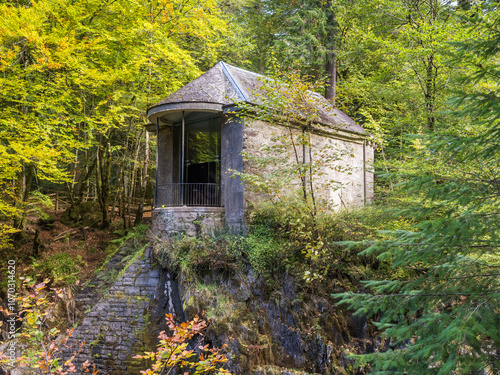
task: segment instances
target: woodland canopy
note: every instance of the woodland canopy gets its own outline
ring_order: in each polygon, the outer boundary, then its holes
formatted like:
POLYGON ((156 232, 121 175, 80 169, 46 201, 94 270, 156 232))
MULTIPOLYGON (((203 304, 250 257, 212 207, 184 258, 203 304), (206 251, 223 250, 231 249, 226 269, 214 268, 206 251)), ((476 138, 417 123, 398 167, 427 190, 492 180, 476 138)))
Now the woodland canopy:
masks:
POLYGON ((404 373, 465 374, 499 370, 499 301, 498 269, 499 103, 500 9, 494 0, 306 0, 299 2, 280 0, 17 0, 0 0, 0 244, 3 260, 8 258, 25 235, 26 215, 41 204, 50 204, 49 193, 65 193, 69 201, 68 215, 77 221, 81 215, 80 207, 89 200, 97 202, 100 211, 99 226, 110 227, 116 206, 126 228, 141 222, 143 205, 152 195, 155 171, 154 139, 147 137, 145 110, 221 60, 261 73, 294 71, 371 133, 377 148, 376 204, 393 209, 411 208, 397 213, 416 226, 385 233, 386 240, 367 244, 364 254, 416 272, 412 279, 368 282, 365 294, 350 293, 336 296, 363 314, 381 318, 379 328, 400 345, 384 353, 361 358, 361 363, 370 363, 374 373, 404 373), (137 212, 131 213, 131 199, 139 200, 137 212))

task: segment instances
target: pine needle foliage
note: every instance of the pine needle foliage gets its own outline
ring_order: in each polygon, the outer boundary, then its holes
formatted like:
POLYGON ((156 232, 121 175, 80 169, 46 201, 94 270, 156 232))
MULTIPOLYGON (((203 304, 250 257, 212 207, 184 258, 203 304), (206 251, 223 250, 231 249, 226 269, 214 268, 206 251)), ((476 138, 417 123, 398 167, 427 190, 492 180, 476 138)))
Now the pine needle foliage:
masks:
POLYGON ((498 374, 500 369, 500 267, 498 250, 500 246, 500 201, 499 197, 500 175, 500 87, 498 83, 500 50, 500 9, 487 12, 476 10, 463 21, 468 24, 471 40, 456 45, 455 62, 467 67, 469 73, 461 82, 465 92, 459 93, 452 101, 457 122, 463 125, 425 140, 415 157, 421 164, 420 173, 401 177, 408 179, 403 188, 422 196, 420 207, 411 214, 419 221, 412 230, 387 233, 391 239, 374 243, 361 253, 391 261, 394 267, 418 269, 418 275, 410 280, 367 281, 366 286, 370 293, 344 293, 334 295, 357 312, 373 318, 386 339, 388 350, 357 357, 359 366, 368 366, 373 374, 498 374))

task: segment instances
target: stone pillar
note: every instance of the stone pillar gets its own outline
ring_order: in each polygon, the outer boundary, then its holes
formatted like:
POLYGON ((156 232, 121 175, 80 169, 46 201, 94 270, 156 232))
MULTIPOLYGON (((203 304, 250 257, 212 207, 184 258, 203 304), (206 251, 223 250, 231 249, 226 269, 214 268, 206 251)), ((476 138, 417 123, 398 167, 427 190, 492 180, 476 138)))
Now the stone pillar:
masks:
POLYGON ((171 128, 160 128, 160 130, 157 141, 158 143, 158 151, 157 158, 158 162, 157 181, 157 196, 156 203, 157 207, 162 207, 162 205, 168 205, 170 197, 168 185, 172 183, 173 167, 173 133, 171 128))
POLYGON ((245 233, 244 218, 244 185, 239 177, 233 177, 229 170, 243 171, 244 167, 242 154, 243 145, 244 120, 236 117, 229 117, 227 121, 222 125, 221 136, 221 172, 222 194, 222 200, 225 210, 225 222, 231 232, 238 233, 245 233))

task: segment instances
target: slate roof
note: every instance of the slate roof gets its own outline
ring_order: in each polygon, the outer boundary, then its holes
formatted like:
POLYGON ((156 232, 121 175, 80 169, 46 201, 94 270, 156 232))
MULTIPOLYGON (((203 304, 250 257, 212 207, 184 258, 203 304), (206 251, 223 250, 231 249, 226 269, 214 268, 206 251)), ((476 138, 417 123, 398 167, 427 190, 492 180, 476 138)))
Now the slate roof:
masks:
MULTIPOLYGON (((263 104, 261 99, 263 92, 258 89, 267 77, 221 62, 219 62, 209 70, 197 78, 170 95, 157 105, 173 103, 194 102, 215 103, 223 105, 231 105, 236 102, 243 101, 249 102, 255 104, 263 104)), ((356 133, 365 133, 365 130, 352 119, 339 109, 333 108, 327 100, 319 94, 311 92, 311 94, 314 98, 313 103, 316 108, 321 124, 356 133)))

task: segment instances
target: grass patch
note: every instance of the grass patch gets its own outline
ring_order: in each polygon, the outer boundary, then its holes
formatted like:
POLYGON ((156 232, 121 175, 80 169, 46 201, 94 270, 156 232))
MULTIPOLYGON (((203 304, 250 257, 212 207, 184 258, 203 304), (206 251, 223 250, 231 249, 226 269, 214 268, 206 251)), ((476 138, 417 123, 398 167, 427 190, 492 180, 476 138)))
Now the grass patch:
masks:
POLYGON ((37 260, 33 259, 33 262, 28 273, 34 279, 40 278, 44 279, 47 278, 52 280, 53 285, 72 285, 78 280, 82 267, 86 265, 81 256, 79 255, 75 257, 67 253, 63 252, 51 255, 41 260, 37 260))

